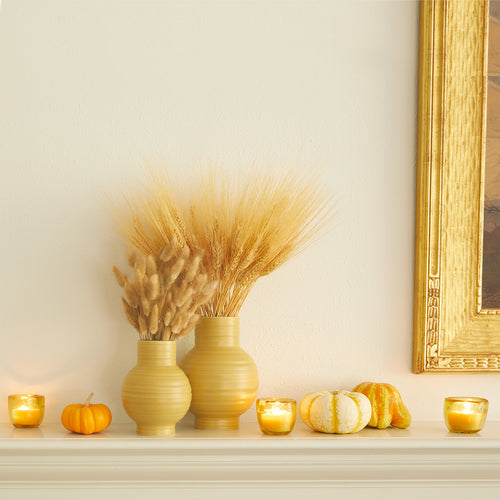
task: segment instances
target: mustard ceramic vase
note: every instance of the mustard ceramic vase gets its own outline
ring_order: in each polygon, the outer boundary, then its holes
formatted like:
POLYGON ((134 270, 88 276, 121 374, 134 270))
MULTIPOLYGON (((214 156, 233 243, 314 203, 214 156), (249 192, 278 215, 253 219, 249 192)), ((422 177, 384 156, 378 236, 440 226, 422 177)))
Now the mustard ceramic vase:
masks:
POLYGON ((126 376, 122 385, 122 403, 126 412, 137 425, 137 433, 143 435, 159 436, 175 434, 175 424, 187 413, 191 400, 191 390, 189 381, 185 374, 176 364, 176 341, 149 341, 139 340, 138 345, 138 363, 126 376))
POLYGON ((258 386, 258 377, 257 368, 251 357, 239 346, 239 317, 201 317, 195 329, 195 346, 185 357, 181 364, 190 381, 192 389, 192 400, 190 410, 195 416, 195 425, 198 429, 215 430, 239 429, 239 418, 252 404, 256 397, 258 386))

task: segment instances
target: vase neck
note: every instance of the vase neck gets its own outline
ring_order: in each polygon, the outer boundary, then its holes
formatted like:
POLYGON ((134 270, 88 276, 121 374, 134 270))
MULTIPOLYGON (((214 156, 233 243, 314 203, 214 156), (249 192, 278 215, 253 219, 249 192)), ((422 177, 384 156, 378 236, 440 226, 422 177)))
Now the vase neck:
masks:
POLYGON ((140 340, 138 343, 138 348, 137 352, 138 356, 138 364, 146 363, 152 365, 156 365, 167 366, 176 365, 176 341, 150 341, 140 340))
POLYGON ((234 346, 239 346, 239 317, 202 317, 198 322, 195 329, 195 341, 197 346, 223 346, 227 347, 234 346))

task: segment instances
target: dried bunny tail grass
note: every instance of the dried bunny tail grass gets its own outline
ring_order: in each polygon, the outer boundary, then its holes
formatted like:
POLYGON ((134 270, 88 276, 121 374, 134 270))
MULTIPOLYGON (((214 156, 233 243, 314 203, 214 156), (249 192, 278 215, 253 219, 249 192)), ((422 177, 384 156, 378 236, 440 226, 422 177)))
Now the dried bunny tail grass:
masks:
POLYGON ((179 339, 184 337, 190 333, 195 327, 200 317, 200 315, 196 314, 190 316, 190 318, 188 322, 181 331, 177 334, 173 335, 173 339, 172 337, 171 340, 179 340, 179 339))
POLYGON ((147 320, 144 316, 140 315, 138 317, 139 332, 141 336, 146 336, 148 332, 148 327, 147 320))
POLYGON ((145 295, 148 300, 153 301, 157 299, 159 295, 160 291, 160 282, 158 274, 152 274, 145 285, 145 295))
MULTIPOLYGON (((169 313, 171 318, 175 313, 175 305, 173 301, 173 295, 172 290, 169 290, 166 295, 165 314, 169 313)), ((164 325, 167 326, 167 325, 168 324, 164 325)))
POLYGON ((149 329, 150 333, 154 335, 158 332, 159 326, 159 312, 157 304, 155 304, 151 310, 151 314, 149 320, 149 329))
POLYGON ((163 292, 158 298, 157 303, 159 311, 159 314, 160 318, 163 317, 166 300, 166 296, 163 292))
POLYGON ((189 257, 191 252, 189 246, 186 245, 185 244, 180 253, 179 258, 183 259, 186 261, 189 257))
POLYGON ((159 255, 161 261, 165 263, 170 261, 176 254, 177 252, 178 246, 176 242, 172 240, 171 242, 164 247, 161 251, 159 255))
POLYGON ((192 287, 188 286, 186 282, 182 281, 182 286, 178 288, 175 296, 174 303, 177 308, 181 308, 192 298, 193 292, 192 287))
POLYGON ((143 255, 140 250, 132 250, 130 254, 129 263, 133 263, 134 281, 130 280, 120 269, 113 265, 113 272, 119 285, 124 289, 127 299, 121 298, 127 319, 138 331, 142 340, 174 339, 183 335, 192 318, 199 315, 199 305, 204 298, 208 298, 216 283, 207 286, 207 277, 206 273, 196 274, 201 265, 201 254, 200 250, 192 251, 186 244, 183 249, 175 242, 162 248, 157 259, 151 255, 143 255), (160 258, 163 254, 165 261, 160 258))
POLYGON ((201 262, 202 254, 203 253, 199 252, 191 257, 186 267, 184 279, 188 283, 192 282, 196 276, 201 262))
POLYGON ((176 261, 171 267, 166 270, 164 277, 165 287, 168 287, 172 285, 183 270, 185 263, 185 258, 179 257, 176 261))
POLYGON ((112 269, 117 282, 119 286, 123 288, 126 284, 127 280, 126 276, 120 271, 121 270, 114 265, 112 269))
POLYGON ((144 316, 149 317, 151 312, 151 304, 145 296, 143 297, 142 298, 140 304, 141 309, 144 316))
POLYGON ((146 274, 147 261, 145 257, 141 254, 137 254, 135 263, 134 268, 136 279, 138 281, 142 280, 146 274))
POLYGON ((199 274, 190 282, 193 289, 193 293, 196 294, 198 293, 204 288, 208 281, 208 275, 204 273, 200 274, 199 274))
POLYGON ((136 286, 132 282, 127 279, 124 287, 124 291, 126 295, 127 299, 131 305, 131 306, 135 308, 138 307, 140 300, 140 294, 138 291, 136 286))
POLYGON ((134 268, 136 261, 137 258, 137 254, 136 250, 130 247, 129 248, 127 254, 127 258, 129 266, 132 268, 134 268))
POLYGON ((123 298, 121 298, 124 311, 127 319, 132 326, 137 330, 139 330, 138 317, 136 309, 134 308, 122 297, 123 298))
POLYGON ((188 322, 190 317, 186 314, 188 313, 183 313, 179 310, 178 312, 173 319, 170 324, 171 330, 174 335, 179 334, 188 322))
POLYGON ((152 255, 148 255, 146 261, 146 274, 150 276, 151 276, 157 273, 157 268, 155 260, 153 256, 152 255))
POLYGON ((172 313, 169 311, 167 311, 164 316, 163 321, 163 323, 165 327, 169 326, 170 323, 172 319, 172 313))

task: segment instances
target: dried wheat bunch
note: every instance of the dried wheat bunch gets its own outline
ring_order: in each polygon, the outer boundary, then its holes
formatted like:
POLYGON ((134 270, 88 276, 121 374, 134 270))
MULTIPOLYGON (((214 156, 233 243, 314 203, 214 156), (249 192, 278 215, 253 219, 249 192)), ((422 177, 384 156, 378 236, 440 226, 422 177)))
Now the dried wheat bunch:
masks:
POLYGON ((166 172, 161 175, 151 171, 150 187, 146 186, 137 190, 130 198, 126 198, 126 203, 129 209, 127 213, 117 208, 118 223, 130 246, 137 249, 145 255, 153 255, 158 257, 163 248, 172 242, 184 249, 187 242, 184 221, 184 215, 172 183, 166 172), (154 186, 162 186, 161 189, 155 189, 154 186))
POLYGON ((237 316, 250 290, 259 278, 270 273, 306 247, 319 233, 333 215, 334 203, 321 187, 318 177, 292 175, 285 173, 260 173, 250 170, 246 179, 242 174, 233 175, 217 170, 211 170, 192 184, 190 192, 174 190, 169 178, 156 176, 152 180, 151 185, 129 202, 130 213, 122 227, 127 239, 145 253, 157 255, 170 239, 175 238, 180 245, 186 244, 191 249, 204 252, 200 268, 206 273, 210 282, 217 282, 215 292, 208 302, 200 307, 204 316, 237 316))
POLYGON ((202 258, 202 250, 190 251, 188 245, 181 249, 177 242, 174 240, 161 249, 157 257, 134 250, 129 250, 128 262, 134 273, 134 278, 130 279, 117 267, 113 265, 113 272, 118 283, 123 289, 126 297, 121 297, 127 320, 138 330, 141 340, 178 340, 193 330, 196 323, 200 316, 200 309, 213 295, 217 283, 209 280, 207 274, 199 271, 202 258))

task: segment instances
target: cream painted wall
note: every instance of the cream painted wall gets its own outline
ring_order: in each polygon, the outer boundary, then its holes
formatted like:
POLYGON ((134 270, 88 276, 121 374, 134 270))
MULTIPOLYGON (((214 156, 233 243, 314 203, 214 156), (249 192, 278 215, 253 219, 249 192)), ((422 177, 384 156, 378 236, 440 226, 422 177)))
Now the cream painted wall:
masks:
MULTIPOLYGON (((125 373, 135 364, 136 336, 122 316, 118 290, 110 271, 112 263, 123 260, 123 249, 111 220, 107 195, 116 196, 143 178, 145 162, 162 156, 180 178, 198 160, 219 160, 229 167, 249 165, 253 160, 267 164, 300 162, 305 168, 312 163, 322 170, 325 184, 340 199, 340 213, 332 230, 317 244, 257 285, 242 312, 241 343, 258 363, 261 380, 259 395, 287 395, 298 399, 313 389, 348 388, 363 380, 388 381, 399 387, 415 419, 440 420, 445 395, 480 395, 491 399, 490 418, 500 419, 499 375, 415 375, 411 373, 415 195, 418 34, 418 6, 416 1, 302 0, 288 1, 242 0, 162 0, 4 0, 0 16, 0 182, 1 279, 0 420, 7 421, 6 396, 12 392, 37 391, 47 396, 47 421, 58 421, 62 408, 94 391, 98 400, 109 404, 117 421, 129 421, 120 404, 120 386, 125 373)), ((180 344, 180 357, 193 344, 190 338, 180 344)))

